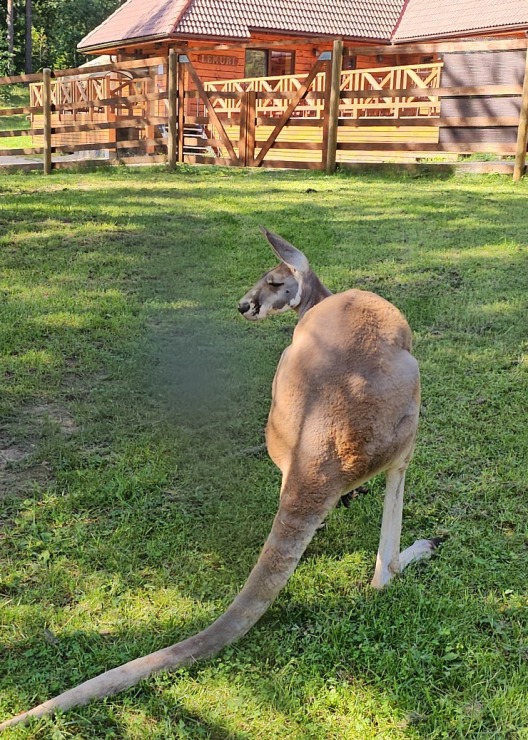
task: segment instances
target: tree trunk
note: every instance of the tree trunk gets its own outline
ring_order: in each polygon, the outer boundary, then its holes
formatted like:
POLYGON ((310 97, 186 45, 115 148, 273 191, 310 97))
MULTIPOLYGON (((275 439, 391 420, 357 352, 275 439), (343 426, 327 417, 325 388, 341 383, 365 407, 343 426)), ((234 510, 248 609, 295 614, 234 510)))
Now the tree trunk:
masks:
POLYGON ((25 7, 25 72, 29 75, 32 71, 32 0, 26 0, 25 7))
POLYGON ((8 51, 10 56, 9 61, 9 71, 12 72, 12 59, 14 51, 14 0, 7 0, 7 29, 8 51))

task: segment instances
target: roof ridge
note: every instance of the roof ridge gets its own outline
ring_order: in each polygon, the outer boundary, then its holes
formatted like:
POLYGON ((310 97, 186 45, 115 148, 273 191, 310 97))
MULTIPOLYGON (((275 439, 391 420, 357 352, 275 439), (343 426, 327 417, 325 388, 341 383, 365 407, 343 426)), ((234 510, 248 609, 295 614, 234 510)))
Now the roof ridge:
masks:
POLYGON ((403 19, 408 6, 411 0, 404 0, 403 4, 400 11, 398 19, 394 25, 390 34, 390 41, 393 42, 397 34, 398 29, 403 19))
POLYGON ((181 9, 176 12, 174 19, 170 24, 171 30, 170 32, 174 33, 177 25, 179 24, 185 14, 190 8, 190 6, 194 4, 196 0, 183 0, 181 7, 181 9))

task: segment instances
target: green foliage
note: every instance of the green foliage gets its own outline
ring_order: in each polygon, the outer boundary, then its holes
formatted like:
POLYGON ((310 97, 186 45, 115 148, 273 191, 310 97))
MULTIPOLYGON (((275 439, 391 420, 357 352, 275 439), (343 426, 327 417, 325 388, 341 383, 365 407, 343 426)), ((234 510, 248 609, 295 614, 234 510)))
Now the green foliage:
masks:
POLYGON ((385 740, 464 738, 515 740, 528 737, 528 638, 526 486, 528 369, 526 203, 528 184, 497 176, 445 178, 226 170, 184 167, 172 173, 151 168, 0 176, 0 465, 0 715, 2 720, 110 667, 190 635, 221 613, 246 578, 269 529, 277 504, 279 475, 260 448, 275 367, 295 325, 293 313, 253 326, 237 316, 236 301, 274 259, 257 227, 261 222, 303 248, 323 281, 336 292, 353 286, 375 291, 401 307, 412 325, 423 382, 423 407, 416 453, 408 474, 402 545, 436 534, 450 535, 436 558, 412 567, 382 594, 369 589, 379 534, 382 482, 376 479, 349 510, 337 509, 312 544, 284 592, 253 632, 215 659, 171 675, 161 675, 107 701, 13 731, 8 737, 276 739, 385 740))
MULTIPOLYGON (((13 62, 12 55, 8 52, 7 36, 3 29, 0 29, 0 77, 4 76, 8 76, 11 72, 13 62)), ((10 101, 10 88, 5 86, 0 86, 0 104, 8 104, 10 101)))
MULTIPOLYGON (((120 5, 123 0, 33 0, 32 34, 33 56, 33 70, 39 70, 46 66, 57 69, 77 66, 87 59, 76 51, 77 44, 85 35, 98 25, 120 5)), ((17 74, 24 71, 25 26, 24 3, 19 0, 15 2, 15 51, 11 74, 17 74)), ((3 57, 7 52, 7 42, 5 34, 0 34, 0 66, 3 57)), ((0 2, 1 17, 6 18, 6 1, 0 2)))

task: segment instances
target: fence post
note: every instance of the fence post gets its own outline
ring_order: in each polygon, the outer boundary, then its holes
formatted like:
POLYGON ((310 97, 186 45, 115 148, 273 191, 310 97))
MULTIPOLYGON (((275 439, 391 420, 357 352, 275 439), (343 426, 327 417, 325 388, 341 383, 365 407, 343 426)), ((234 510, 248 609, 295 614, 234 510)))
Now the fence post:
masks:
POLYGON ((519 122, 517 141, 516 154, 513 179, 517 183, 521 178, 525 169, 526 159, 526 153, 528 141, 528 51, 527 49, 521 108, 519 122))
POLYGON ((246 166, 254 166, 255 148, 255 137, 256 115, 256 107, 257 95, 256 91, 249 91, 246 93, 247 97, 247 110, 246 149, 246 166))
MULTIPOLYGON (((177 73, 177 98, 178 102, 177 109, 177 128, 178 144, 177 149, 178 157, 177 155, 178 162, 183 163, 184 161, 184 138, 185 116, 185 81, 186 77, 185 72, 185 63, 182 59, 178 58, 177 73)), ((188 59, 185 55, 181 55, 186 62, 188 59)))
POLYGON ((326 140, 325 170, 328 175, 334 173, 336 165, 337 141, 340 95, 340 88, 343 53, 343 43, 342 39, 335 39, 333 43, 332 64, 330 78, 330 88, 329 103, 326 111, 328 116, 326 140))
POLYGON ((178 70, 177 52, 172 48, 169 53, 168 66, 168 145, 168 167, 174 168, 177 160, 178 140, 178 125, 177 106, 178 82, 177 78, 178 70))
POLYGON ((247 91, 242 94, 240 112, 240 117, 239 158, 240 164, 245 167, 252 166, 254 162, 255 138, 256 97, 256 91, 247 91))
POLYGON ((51 158, 52 150, 52 137, 51 114, 52 103, 51 102, 51 68, 43 68, 43 75, 42 101, 43 111, 43 167, 45 176, 51 174, 52 162, 51 158))

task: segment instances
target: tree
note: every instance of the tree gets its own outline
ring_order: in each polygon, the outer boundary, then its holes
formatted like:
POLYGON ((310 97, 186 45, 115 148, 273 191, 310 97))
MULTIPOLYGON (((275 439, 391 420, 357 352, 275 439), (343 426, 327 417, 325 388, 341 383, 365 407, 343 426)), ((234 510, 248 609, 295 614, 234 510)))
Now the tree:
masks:
POLYGON ((6 20, 8 49, 7 50, 10 55, 13 55, 14 51, 14 0, 7 0, 7 18, 6 20))
POLYGON ((5 71, 6 60, 10 60, 9 73, 16 74, 25 71, 39 70, 44 67, 61 68, 78 66, 86 58, 77 52, 76 47, 80 40, 107 17, 121 4, 124 0, 0 0, 0 16, 6 19, 6 31, 0 30, 0 56, 5 71))
POLYGON ((25 3, 25 72, 29 74, 32 72, 32 0, 26 0, 25 3))

